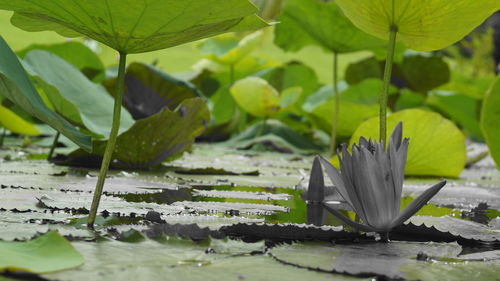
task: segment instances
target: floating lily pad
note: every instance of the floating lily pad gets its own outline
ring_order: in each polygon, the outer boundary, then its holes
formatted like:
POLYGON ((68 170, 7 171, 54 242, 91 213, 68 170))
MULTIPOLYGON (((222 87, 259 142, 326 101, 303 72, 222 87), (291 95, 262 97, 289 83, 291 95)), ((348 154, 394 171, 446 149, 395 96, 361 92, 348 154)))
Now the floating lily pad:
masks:
MULTIPOLYGON (((429 243, 407 242, 391 242, 389 243, 365 243, 341 245, 335 245, 323 243, 305 243, 289 245, 284 245, 271 249, 271 255, 281 262, 298 266, 313 270, 319 270, 329 272, 343 273, 356 276, 376 276, 386 278, 403 278, 414 279, 417 275, 419 280, 435 280, 436 276, 441 276, 448 279, 451 270, 458 281, 462 279, 459 274, 455 275, 455 268, 463 268, 459 271, 465 274, 463 270, 467 267, 465 263, 460 264, 458 255, 462 249, 457 243, 429 243), (431 258, 434 262, 419 261, 417 256, 431 258), (440 259, 458 261, 458 263, 439 262, 440 259), (425 274, 429 271, 433 271, 433 274, 425 274)), ((494 280, 494 271, 498 272, 500 266, 493 263, 477 263, 473 265, 479 270, 463 275, 469 278, 476 274, 485 278, 484 280, 494 280), (494 270, 487 268, 492 266, 494 270)))
MULTIPOLYGON (((463 134, 454 124, 437 113, 425 111, 417 109, 410 109, 401 111, 388 116, 388 132, 392 131, 398 122, 403 121, 403 137, 410 138, 410 142, 405 173, 407 175, 416 175, 439 176, 458 177, 464 168, 466 160, 465 145, 465 138, 463 134)), ((351 138, 350 144, 357 143, 361 136, 368 138, 378 139, 378 117, 369 120, 360 125, 351 138)))
POLYGON ((26 242, 12 242, 0 241, 0 272, 5 270, 16 271, 23 271, 39 273, 45 273, 58 271, 76 267, 83 264, 84 260, 80 253, 72 247, 70 243, 55 231, 51 231, 33 240, 26 242))

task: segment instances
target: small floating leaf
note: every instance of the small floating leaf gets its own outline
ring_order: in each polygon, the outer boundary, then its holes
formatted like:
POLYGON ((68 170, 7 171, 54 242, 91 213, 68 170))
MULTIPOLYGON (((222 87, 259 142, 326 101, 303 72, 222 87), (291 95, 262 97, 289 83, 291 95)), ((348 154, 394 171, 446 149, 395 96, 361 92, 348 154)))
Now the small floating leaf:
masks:
POLYGON ((45 273, 58 271, 79 266, 83 264, 84 260, 81 254, 73 248, 73 246, 63 237, 55 231, 51 231, 33 240, 25 242, 14 242, 0 241, 0 272, 5 270, 16 271, 23 271, 39 273, 45 273))

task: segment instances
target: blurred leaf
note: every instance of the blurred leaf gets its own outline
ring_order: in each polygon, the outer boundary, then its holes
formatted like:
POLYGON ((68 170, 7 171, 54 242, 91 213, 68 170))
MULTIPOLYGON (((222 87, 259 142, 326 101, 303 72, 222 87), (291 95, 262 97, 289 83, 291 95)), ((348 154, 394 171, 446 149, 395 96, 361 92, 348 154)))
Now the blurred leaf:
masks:
MULTIPOLYGON (((205 102, 199 98, 185 99, 173 112, 166 108, 161 111, 147 118, 139 120, 129 129, 118 136, 115 147, 113 157, 116 161, 112 165, 117 167, 136 168, 142 168, 159 164, 164 161, 169 161, 181 156, 183 152, 189 149, 196 139, 203 132, 211 117, 205 102)), ((102 141, 93 141, 94 148, 92 155, 85 153, 81 150, 74 151, 68 157, 68 163, 74 164, 82 161, 87 166, 94 166, 98 167, 100 164, 100 159, 104 153, 106 142, 102 141)))
POLYGON ((258 9, 247 0, 229 0, 222 2, 215 0, 196 1, 196 2, 169 0, 157 1, 129 0, 125 6, 121 0, 116 0, 83 2, 78 0, 39 0, 35 2, 28 0, 0 0, 0 9, 15 11, 11 21, 16 26, 27 31, 39 31, 52 30, 66 37, 86 36, 102 43, 118 51, 130 54, 146 52, 163 49, 226 32, 252 30, 268 26, 265 22, 255 15, 258 9))
POLYGON ((500 77, 499 75, 484 98, 481 113, 481 128, 489 148, 490 153, 496 164, 500 170, 500 128, 499 124, 500 116, 500 77))
POLYGON ((3 61, 0 65, 0 79, 2 82, 0 88, 0 93, 14 103, 37 118, 53 127, 64 135, 83 148, 87 150, 91 150, 91 140, 89 136, 80 132, 68 122, 47 107, 38 94, 18 59, 4 40, 0 37, 0 61, 3 61))
POLYGON ((18 242, 0 241, 0 272, 5 270, 14 271, 22 271, 38 273, 46 273, 58 271, 76 267, 82 265, 84 262, 82 255, 74 249, 72 245, 63 237, 55 231, 51 231, 41 236, 28 242, 18 242))
POLYGON ((355 27, 344 15, 337 5, 335 1, 301 0, 287 0, 283 11, 277 20, 282 23, 276 26, 276 32, 275 43, 281 48, 287 51, 297 51, 308 45, 317 45, 331 52, 342 53, 352 52, 369 49, 385 49, 387 43, 384 41, 367 34, 355 27))
POLYGON ((349 64, 346 69, 345 76, 346 82, 351 85, 356 84, 366 79, 370 78, 374 78, 383 79, 383 64, 374 57, 370 57, 360 61, 349 64))
MULTIPOLYGON (((39 50, 34 50, 27 54, 24 60, 28 71, 33 76, 41 78, 33 81, 41 88, 55 110, 73 122, 97 134, 99 138, 107 138, 111 129, 114 99, 106 92, 105 88, 92 82, 73 66, 57 56, 48 52, 39 50)), ((133 120, 130 114, 124 109, 122 109, 120 127, 121 132, 127 129, 133 124, 133 120)))
POLYGON ((0 126, 14 133, 31 136, 36 136, 40 135, 40 132, 33 124, 26 121, 7 108, 0 105, 0 126))
POLYGON ((484 138, 481 131, 479 119, 480 115, 480 100, 458 93, 446 91, 431 91, 427 99, 427 103, 442 112, 452 120, 461 126, 467 134, 475 140, 480 142, 484 138))
MULTIPOLYGON (((366 120, 377 115, 379 111, 378 100, 384 83, 378 79, 367 79, 362 82, 340 91, 340 108, 339 123, 337 131, 339 136, 350 137, 359 125, 366 120)), ((332 88, 330 87, 324 87, 315 94, 311 95, 304 105, 303 109, 308 112, 316 125, 322 130, 326 132, 330 132, 335 111, 335 107, 332 88), (328 98, 324 100, 319 99, 320 95, 328 98)), ((397 94, 397 89, 391 86, 390 90, 390 94, 397 94)))
POLYGON ((263 31, 257 31, 242 38, 234 33, 224 34, 206 39, 197 45, 197 47, 202 55, 209 59, 225 65, 234 65, 249 54, 262 43, 263 37, 263 31))
POLYGON ((404 77, 408 84, 408 87, 414 91, 425 93, 450 81, 450 70, 447 63, 446 63, 441 55, 437 55, 421 53, 411 53, 406 55, 401 65, 401 70, 404 77))
POLYGON ((488 17, 500 8, 500 1, 494 0, 457 0, 453 1, 445 0, 422 1, 400 0, 336 0, 337 3, 345 14, 357 27, 370 34, 388 41, 391 28, 397 28, 398 33, 397 39, 405 44, 410 48, 421 51, 429 51, 441 49, 458 41, 468 34, 488 17))
POLYGON ((318 151, 320 148, 314 144, 307 138, 278 121, 274 120, 267 120, 265 125, 261 122, 250 127, 238 135, 223 143, 224 145, 236 147, 243 149, 249 149, 260 144, 267 148, 269 150, 288 153, 296 152, 305 153, 318 151))
POLYGON ((395 110, 398 111, 406 109, 414 108, 423 106, 425 103, 425 97, 423 94, 417 93, 405 88, 401 92, 396 102, 395 106, 395 110))
POLYGON ((278 91, 282 91, 288 88, 299 86, 303 88, 303 92, 300 98, 297 102, 297 105, 302 105, 308 96, 316 91, 319 87, 319 82, 314 70, 303 64, 296 62, 291 62, 281 66, 267 69, 252 75, 266 80, 278 91))
MULTIPOLYGON (((125 77, 125 91, 123 95, 123 104, 136 120, 146 118, 159 112, 164 108, 173 110, 184 100, 189 98, 200 97, 201 93, 190 83, 177 79, 158 69, 153 66, 140 63, 133 63, 128 66, 125 77)), ((105 81, 104 85, 110 93, 114 92, 116 82, 116 78, 105 81)))
POLYGON ((43 44, 34 44, 16 53, 20 58, 24 59, 27 54, 33 50, 43 50, 55 54, 81 71, 90 79, 96 82, 101 82, 104 78, 104 72, 105 68, 103 64, 96 53, 80 42, 66 42, 64 43, 41 45, 43 44))
POLYGON ((281 94, 265 80, 257 77, 250 77, 237 81, 230 89, 231 94, 239 105, 245 110, 251 114, 258 117, 269 117, 274 115, 294 104, 299 98, 303 90, 299 87, 295 87, 284 90, 281 94))
MULTIPOLYGON (((465 137, 453 122, 444 118, 437 113, 425 111, 418 109, 407 109, 388 116, 387 125, 388 132, 391 132, 398 122, 403 121, 403 136, 410 139, 405 174, 417 176, 431 176, 458 177, 464 168, 466 161, 465 137)), ((357 143, 360 137, 378 139, 379 134, 378 117, 369 120, 361 124, 356 130, 351 139, 350 144, 357 143)))

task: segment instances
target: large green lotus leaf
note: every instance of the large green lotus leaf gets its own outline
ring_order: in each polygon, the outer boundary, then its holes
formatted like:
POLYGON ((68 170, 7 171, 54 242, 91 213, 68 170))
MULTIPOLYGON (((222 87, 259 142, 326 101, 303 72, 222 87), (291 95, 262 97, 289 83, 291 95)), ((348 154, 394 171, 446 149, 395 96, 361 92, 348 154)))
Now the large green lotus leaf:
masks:
POLYGON ((372 35, 388 40, 391 28, 397 28, 398 34, 396 38, 410 48, 422 51, 429 51, 441 49, 458 41, 470 32, 492 14, 500 8, 500 0, 484 0, 480 1, 474 0, 421 0, 417 1, 407 0, 337 0, 337 3, 348 18, 360 29, 372 35))
MULTIPOLYGON (((210 114, 205 101, 199 98, 185 99, 173 112, 166 107, 162 111, 147 118, 139 120, 129 129, 118 136, 113 156, 116 161, 112 164, 115 166, 133 168, 139 168, 153 166, 165 161, 172 160, 182 155, 183 152, 189 149, 196 139, 204 130, 210 119, 210 114)), ((79 163, 90 166, 99 166, 101 161, 93 162, 93 161, 100 158, 104 153, 106 142, 102 141, 93 141, 94 146, 92 156, 81 150, 77 150, 68 155, 70 164, 79 163)))
MULTIPOLYGON (((55 110, 76 123, 96 134, 101 138, 107 138, 111 129, 114 99, 107 93, 105 88, 92 82, 75 67, 57 56, 48 52, 39 50, 34 50, 27 54, 24 60, 28 71, 33 76, 40 77, 43 81, 38 80, 33 81, 40 84, 55 110), (69 103, 73 104, 73 108, 68 113, 66 105, 69 103), (76 117, 74 113, 76 109, 79 113, 76 117), (51 86, 43 85, 44 82, 51 86)), ((134 122, 130 114, 124 109, 122 109, 120 127, 122 132, 130 127, 134 122)))
MULTIPOLYGON (((136 120, 146 118, 159 112, 165 107, 171 110, 175 110, 183 100, 198 97, 202 95, 195 86, 188 82, 173 77, 153 66, 141 63, 133 63, 128 66, 125 76, 125 91, 123 95, 123 104, 136 120)), ((116 78, 108 80, 103 83, 110 93, 114 91, 116 83, 116 78)))
POLYGON ((14 133, 31 136, 36 136, 40 135, 40 132, 33 124, 26 121, 5 107, 0 104, 0 127, 3 127, 8 130, 14 133))
POLYGON ((496 163, 498 168, 500 169, 500 128, 499 124, 500 116, 500 75, 495 81, 491 88, 487 93, 483 101, 482 109, 481 114, 481 128, 489 148, 492 157, 496 163))
POLYGON ((65 238, 55 231, 51 231, 33 240, 25 242, 16 242, 0 241, 0 273, 5 270, 14 271, 22 271, 38 273, 45 273, 54 272, 76 267, 82 265, 84 262, 82 255, 77 251, 73 247, 65 238))
MULTIPOLYGON (((466 161, 466 155, 465 136, 456 126, 453 122, 444 118, 437 113, 416 109, 410 109, 398 112, 388 116, 387 123, 388 132, 392 132, 395 126, 401 121, 403 122, 403 136, 410 139, 409 149, 407 159, 405 174, 417 176, 439 176, 458 177, 464 168, 466 161)), ((359 126, 351 137, 350 144, 357 143, 362 135, 367 138, 378 139, 379 134, 378 123, 378 117, 366 121, 359 126)))
POLYGON ((404 78, 408 84, 408 87, 414 91, 425 93, 428 91, 447 83, 450 81, 450 68, 441 55, 436 55, 421 53, 411 53, 406 55, 400 66, 400 68, 404 78))
POLYGON ((400 111, 406 109, 414 108, 423 106, 425 103, 426 98, 423 94, 414 92, 406 88, 401 91, 401 92, 395 104, 395 111, 400 111))
POLYGON ((429 94, 426 102, 433 107, 436 108, 462 127, 466 134, 477 141, 482 141, 483 137, 480 126, 479 118, 480 116, 480 106, 481 100, 459 93, 447 91, 431 91, 429 94))
POLYGON ((248 77, 237 82, 231 87, 230 92, 235 100, 244 110, 257 117, 269 117, 279 112, 280 108, 280 96, 279 92, 266 81, 260 78, 254 77, 248 77))
POLYGON ((214 37, 206 39, 197 46, 201 54, 210 59, 222 64, 229 65, 234 65, 254 50, 262 42, 264 33, 261 31, 257 31, 242 38, 234 33, 224 34, 214 37))
POLYGON ((73 37, 80 35, 89 37, 124 53, 142 53, 171 47, 226 32, 251 30, 268 26, 262 19, 255 15, 257 8, 247 0, 215 0, 193 1, 163 0, 130 0, 125 3, 121 0, 40 0, 36 1, 28 0, 0 0, 0 9, 15 11, 11 22, 19 28, 29 31, 36 31, 53 30, 64 36, 73 37))
POLYGON ((94 81, 102 81, 104 78, 104 72, 105 68, 103 64, 96 53, 83 44, 75 41, 73 42, 67 42, 55 44, 33 44, 22 50, 17 53, 19 57, 24 58, 30 52, 34 50, 44 50, 55 54, 82 71, 85 75, 94 81))
POLYGON ((0 65, 0 93, 21 108, 35 117, 48 124, 55 129, 86 150, 91 150, 91 140, 89 136, 80 132, 72 125, 63 118, 48 108, 38 94, 21 64, 19 60, 4 40, 0 37, 0 61, 3 61, 0 65))
POLYGON ((384 49, 387 43, 379 39, 365 33, 354 26, 345 16, 334 1, 302 0, 286 0, 283 12, 277 19, 282 23, 276 26, 276 32, 275 43, 280 47, 288 51, 297 51, 308 45, 317 45, 332 52, 343 53, 369 49, 384 49))

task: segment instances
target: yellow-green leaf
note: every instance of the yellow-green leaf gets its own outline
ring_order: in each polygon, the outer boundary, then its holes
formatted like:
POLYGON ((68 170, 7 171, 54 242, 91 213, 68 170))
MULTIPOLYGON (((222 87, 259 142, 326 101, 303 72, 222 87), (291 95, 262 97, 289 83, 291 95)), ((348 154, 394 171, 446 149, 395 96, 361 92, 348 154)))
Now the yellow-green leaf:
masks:
MULTIPOLYGON (((466 155, 465 136, 456 126, 453 122, 443 117, 437 113, 416 109, 411 109, 398 112, 388 116, 387 123, 388 134, 392 131, 399 121, 403 121, 403 136, 410 139, 405 175, 424 176, 437 176, 458 177, 464 168, 466 161, 466 155)), ((359 126, 351 138, 350 144, 357 143, 362 135, 367 138, 378 139, 378 117, 366 121, 359 126)))
POLYGON ((35 136, 40 135, 39 130, 32 124, 26 121, 8 109, 0 105, 0 126, 12 132, 19 134, 31 136, 35 136))
POLYGON ((280 96, 277 90, 266 81, 260 78, 254 77, 250 77, 238 81, 231 87, 230 92, 236 101, 244 110, 257 117, 268 117, 279 112, 280 108, 280 96))
POLYGON ((481 128, 489 148, 492 157, 500 169, 500 128, 499 124, 500 116, 500 75, 496 80, 491 88, 487 93, 483 101, 481 116, 481 128))
POLYGON ((345 14, 357 27, 370 34, 388 40, 391 28, 397 28, 399 40, 414 50, 429 51, 441 49, 458 41, 479 25, 489 16, 500 9, 500 1, 496 0, 336 0, 338 4, 345 14))

